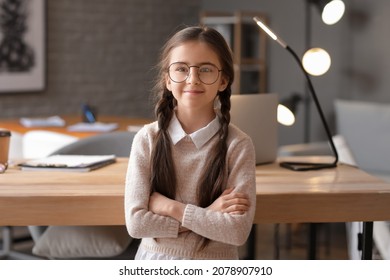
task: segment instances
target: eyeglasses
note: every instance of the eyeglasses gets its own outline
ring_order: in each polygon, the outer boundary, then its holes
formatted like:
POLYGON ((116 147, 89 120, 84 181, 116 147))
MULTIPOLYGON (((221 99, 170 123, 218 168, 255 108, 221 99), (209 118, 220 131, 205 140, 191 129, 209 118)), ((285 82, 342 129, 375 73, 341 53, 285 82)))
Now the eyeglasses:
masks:
POLYGON ((172 81, 177 83, 181 83, 187 80, 190 74, 190 68, 194 67, 198 69, 197 73, 200 81, 205 84, 208 85, 214 84, 219 78, 219 74, 222 70, 218 69, 215 65, 211 64, 203 64, 199 66, 190 66, 185 63, 180 62, 176 62, 171 64, 168 68, 168 73, 169 77, 172 81))

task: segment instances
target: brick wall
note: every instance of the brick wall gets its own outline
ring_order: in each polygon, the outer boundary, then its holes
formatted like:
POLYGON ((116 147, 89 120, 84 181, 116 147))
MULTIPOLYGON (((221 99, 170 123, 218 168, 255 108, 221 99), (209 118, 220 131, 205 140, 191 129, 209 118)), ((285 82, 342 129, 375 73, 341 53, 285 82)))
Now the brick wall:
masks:
POLYGON ((162 45, 170 34, 181 24, 197 24, 200 5, 198 0, 109 0, 47 0, 47 86, 43 92, 25 93, 0 94, 0 118, 12 118, 26 116, 36 116, 56 114, 78 114, 83 103, 87 102, 97 107, 100 114, 110 114, 130 116, 149 117, 153 116, 153 108, 150 94, 150 90, 154 76, 152 68, 157 62, 158 53, 162 45))

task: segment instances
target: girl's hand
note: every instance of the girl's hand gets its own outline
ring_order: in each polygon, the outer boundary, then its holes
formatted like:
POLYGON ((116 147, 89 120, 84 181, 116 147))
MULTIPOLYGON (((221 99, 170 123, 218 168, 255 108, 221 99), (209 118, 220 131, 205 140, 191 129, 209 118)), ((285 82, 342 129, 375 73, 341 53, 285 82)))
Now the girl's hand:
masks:
POLYGON ((179 231, 179 233, 189 232, 190 230, 187 228, 180 226, 179 231))
POLYGON ((149 202, 149 210, 156 214, 162 215, 164 216, 168 216, 167 213, 168 212, 167 207, 169 205, 170 201, 170 199, 163 195, 157 192, 153 192, 150 197, 149 202))
POLYGON ((246 194, 235 192, 237 193, 233 193, 233 188, 228 188, 208 207, 206 208, 215 211, 219 211, 223 213, 234 214, 242 215, 243 214, 249 209, 249 200, 246 194))
POLYGON ((168 216, 173 218, 180 222, 181 222, 183 217, 185 206, 184 204, 172 199, 168 198, 165 196, 157 192, 153 192, 150 197, 149 202, 149 211, 151 211, 156 214, 164 216, 168 216))

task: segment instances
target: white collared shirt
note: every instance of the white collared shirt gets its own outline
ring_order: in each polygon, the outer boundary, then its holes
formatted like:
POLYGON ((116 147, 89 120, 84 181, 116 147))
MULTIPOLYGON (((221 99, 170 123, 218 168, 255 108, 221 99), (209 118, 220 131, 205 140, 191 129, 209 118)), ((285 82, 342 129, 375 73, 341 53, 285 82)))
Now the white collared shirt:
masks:
POLYGON ((188 136, 192 141, 198 149, 199 149, 211 139, 218 131, 220 127, 220 124, 217 116, 206 126, 188 135, 183 129, 178 119, 177 118, 176 114, 173 114, 168 130, 170 136, 172 141, 173 145, 175 145, 180 141, 188 136))

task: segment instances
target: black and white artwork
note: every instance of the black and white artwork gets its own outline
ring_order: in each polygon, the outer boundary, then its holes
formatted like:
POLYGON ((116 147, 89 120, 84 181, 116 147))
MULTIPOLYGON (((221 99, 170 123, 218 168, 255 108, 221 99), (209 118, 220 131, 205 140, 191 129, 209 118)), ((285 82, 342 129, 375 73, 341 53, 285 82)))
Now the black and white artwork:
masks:
POLYGON ((44 0, 0 0, 0 93, 35 91, 43 90, 45 87, 45 27, 44 0))

